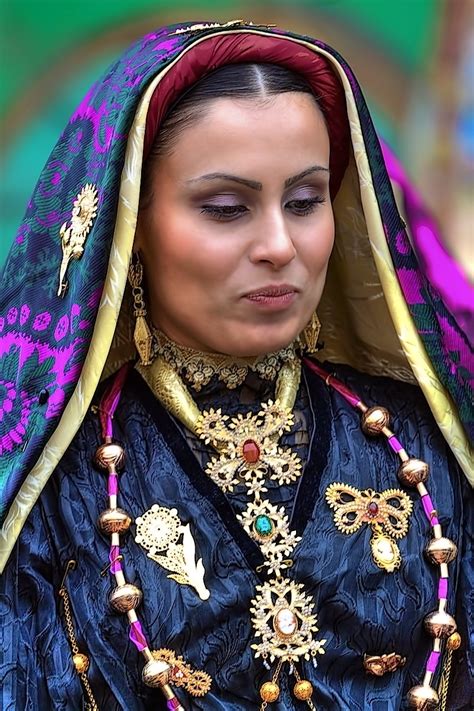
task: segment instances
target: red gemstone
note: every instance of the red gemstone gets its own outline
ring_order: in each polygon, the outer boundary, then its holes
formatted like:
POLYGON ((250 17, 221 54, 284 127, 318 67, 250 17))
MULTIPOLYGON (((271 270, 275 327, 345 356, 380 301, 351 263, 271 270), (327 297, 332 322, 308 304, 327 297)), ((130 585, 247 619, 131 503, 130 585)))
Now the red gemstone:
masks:
POLYGON ((242 449, 242 453, 243 457, 248 464, 254 464, 259 461, 260 455, 260 450, 257 444, 254 440, 249 439, 244 442, 242 449))
POLYGON ((379 507, 377 503, 374 501, 372 501, 368 504, 367 509, 368 513, 372 516, 376 516, 377 515, 379 511, 379 507))

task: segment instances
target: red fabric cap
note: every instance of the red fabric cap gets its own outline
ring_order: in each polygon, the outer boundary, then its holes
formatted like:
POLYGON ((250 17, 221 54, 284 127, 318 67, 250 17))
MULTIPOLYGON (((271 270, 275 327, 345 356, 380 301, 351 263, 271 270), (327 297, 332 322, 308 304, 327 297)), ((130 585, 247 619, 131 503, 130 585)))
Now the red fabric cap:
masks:
POLYGON ((257 36, 253 34, 238 33, 211 37, 189 49, 161 80, 151 99, 148 111, 144 145, 144 158, 148 156, 158 128, 169 108, 182 93, 206 74, 224 65, 233 63, 258 62, 272 63, 284 66, 304 76, 312 87, 326 120, 330 142, 330 188, 332 199, 336 195, 348 163, 350 134, 343 88, 329 61, 324 56, 290 40, 276 36, 257 36))

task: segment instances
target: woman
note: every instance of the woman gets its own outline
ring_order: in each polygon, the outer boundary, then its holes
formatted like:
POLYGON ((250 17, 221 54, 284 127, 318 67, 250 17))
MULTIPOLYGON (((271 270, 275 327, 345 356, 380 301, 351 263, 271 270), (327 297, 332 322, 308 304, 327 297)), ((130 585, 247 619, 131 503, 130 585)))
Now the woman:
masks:
POLYGON ((316 41, 264 27, 231 23, 166 28, 141 39, 117 61, 79 106, 45 167, 6 267, 3 339, 4 419, 10 426, 1 440, 5 465, 4 556, 5 647, 9 655, 3 671, 4 708, 211 709, 430 709, 445 703, 450 681, 454 689, 450 708, 467 708, 469 701, 450 671, 465 680, 465 615, 460 601, 468 583, 461 561, 466 549, 461 467, 469 473, 468 345, 455 320, 420 275, 392 195, 376 138, 355 78, 336 52, 316 41), (317 307, 323 326, 325 367, 314 356, 318 339, 317 307), (447 442, 441 434, 415 381, 420 383, 447 442))

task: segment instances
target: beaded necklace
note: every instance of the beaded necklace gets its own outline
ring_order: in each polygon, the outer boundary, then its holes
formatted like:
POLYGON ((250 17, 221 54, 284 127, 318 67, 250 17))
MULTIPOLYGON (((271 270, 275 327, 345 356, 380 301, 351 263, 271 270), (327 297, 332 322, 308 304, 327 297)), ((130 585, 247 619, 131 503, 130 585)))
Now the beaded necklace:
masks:
MULTIPOLYGON (((432 649, 429 655, 422 684, 411 688, 407 697, 409 707, 421 711, 433 711, 438 707, 439 697, 432 684, 443 650, 443 641, 449 654, 460 646, 460 637, 456 630, 456 621, 446 611, 448 592, 448 565, 458 553, 455 544, 443 536, 437 513, 425 484, 428 476, 428 465, 421 460, 410 458, 395 434, 389 428, 389 414, 384 407, 368 407, 347 387, 315 362, 305 359, 306 365, 352 405, 362 413, 362 429, 369 436, 384 435, 389 445, 402 461, 397 474, 401 483, 409 487, 416 487, 420 495, 424 512, 432 529, 433 537, 425 551, 430 561, 439 566, 438 609, 428 614, 424 622, 425 629, 433 639, 432 649)), ((124 367, 117 375, 111 387, 102 400, 99 409, 104 444, 99 447, 96 454, 96 464, 108 473, 109 509, 99 517, 100 530, 111 534, 110 571, 115 578, 116 586, 110 596, 110 604, 118 611, 127 614, 130 626, 129 638, 146 659, 141 678, 146 685, 160 688, 166 697, 168 710, 185 711, 169 684, 180 685, 180 678, 172 664, 179 658, 172 656, 171 662, 151 651, 135 610, 142 598, 141 590, 126 582, 121 563, 120 534, 128 530, 131 520, 127 513, 118 508, 118 473, 124 466, 124 450, 112 440, 112 423, 128 368, 124 367)), ((279 690, 277 682, 282 666, 281 656, 270 682, 264 682, 260 691, 263 702, 262 709, 278 698, 279 690)), ((292 665, 290 670, 296 677, 295 695, 314 709, 311 699, 312 689, 311 683, 301 678, 292 665)), ((193 424, 189 417, 183 417, 182 398, 190 397, 182 383, 179 396, 169 391, 167 397, 175 402, 174 408, 167 407, 188 427, 193 424)), ((206 685, 205 672, 196 672, 198 681, 203 674, 200 692, 206 685)), ((289 639, 299 630, 287 630, 289 639)), ((285 612, 289 609, 280 606, 280 611, 285 612)), ((310 615, 308 606, 305 614, 310 615)))

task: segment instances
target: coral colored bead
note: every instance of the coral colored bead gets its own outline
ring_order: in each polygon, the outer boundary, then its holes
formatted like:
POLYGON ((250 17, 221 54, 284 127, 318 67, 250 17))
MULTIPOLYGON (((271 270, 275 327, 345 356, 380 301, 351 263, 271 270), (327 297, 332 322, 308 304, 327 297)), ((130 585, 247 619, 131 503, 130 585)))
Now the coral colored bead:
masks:
POLYGON ((243 443, 242 451, 243 457, 248 464, 254 464, 259 461, 260 455, 260 450, 257 444, 254 440, 249 439, 243 443))

